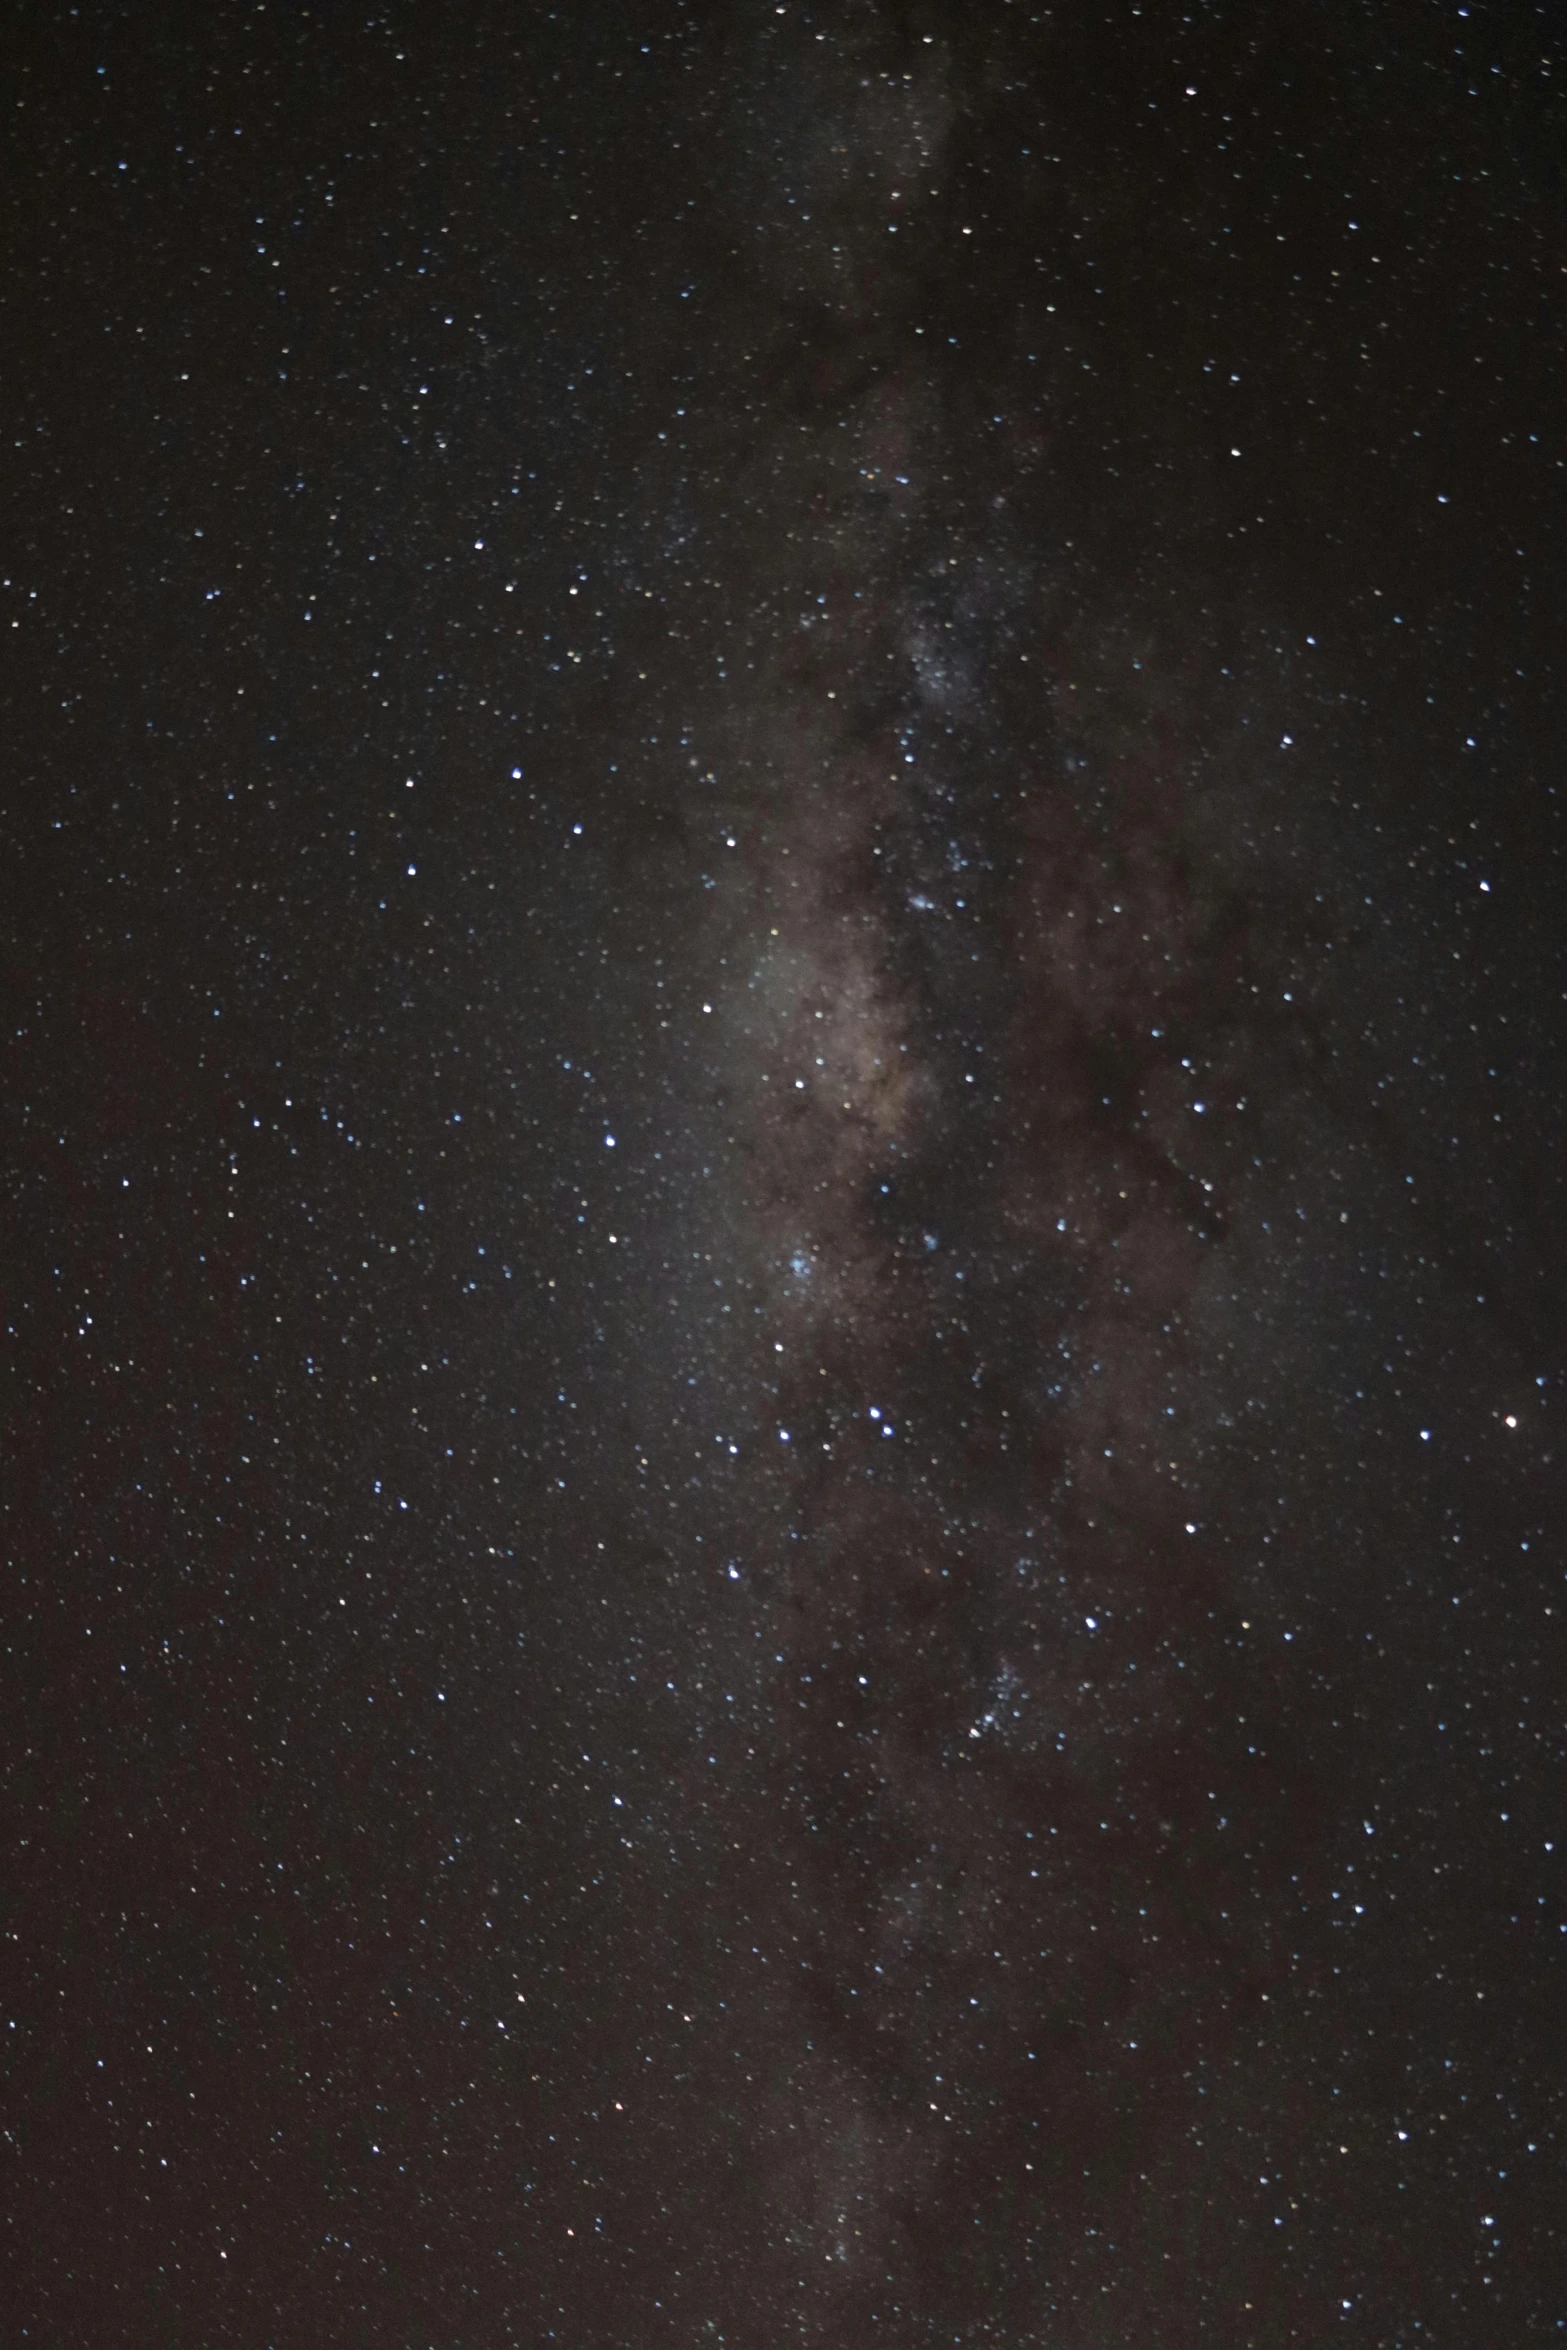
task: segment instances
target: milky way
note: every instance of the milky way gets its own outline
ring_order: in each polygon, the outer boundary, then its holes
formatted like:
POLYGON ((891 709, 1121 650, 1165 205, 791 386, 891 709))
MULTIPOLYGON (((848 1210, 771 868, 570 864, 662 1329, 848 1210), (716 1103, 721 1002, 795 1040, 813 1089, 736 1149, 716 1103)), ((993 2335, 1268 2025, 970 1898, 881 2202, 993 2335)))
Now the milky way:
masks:
POLYGON ((15 1725, 3 2020, 12 2309, 28 2342, 644 2346, 1511 2344, 1551 2337, 1559 1961, 1562 1099, 1559 949, 1558 106, 1533 22, 1165 12, 659 5, 221 23, 95 45, 74 21, 26 64, 40 225, 6 282, 39 352, 11 538, 17 891, 10 1715, 15 1725))
MULTIPOLYGON (((1394 1212, 1385 1140, 1339 1096, 1322 1037, 1354 989, 1360 880, 1381 877, 1374 835, 1340 788, 1349 683, 1310 627, 1311 585, 1223 559, 1201 498, 1217 456, 1162 419, 1170 485, 1087 478, 1078 357, 1037 302, 1001 303, 977 362, 962 349, 1001 228, 953 127, 975 99, 944 40, 891 41, 873 15, 823 63, 806 30, 742 43, 738 174, 772 228, 744 248, 723 371, 686 428, 690 536, 668 560, 693 607, 658 648, 671 729, 623 746, 670 822, 672 885, 695 908, 665 961, 690 1188, 662 1244, 689 1264, 670 1342, 702 1367, 686 1419, 713 1610, 695 1637, 716 1719, 744 1690, 750 1730, 699 1738, 670 1816, 703 1818, 715 1762, 728 1790, 692 1967, 711 1978, 721 1951, 744 2086, 717 2235, 744 2247, 746 2307, 791 2310, 823 2341, 980 2310, 1059 2342, 1107 2338, 1067 2309, 1115 2287, 1121 2323, 1157 2326, 1176 2241, 1212 2233, 1216 2173, 1186 2171, 1215 2110, 1319 2099, 1267 2029, 1271 2006, 1299 1991, 1302 1890, 1349 1827, 1334 1764, 1297 1725, 1304 1559, 1320 1539, 1305 1462, 1333 1440, 1321 1393, 1345 1320, 1378 1321, 1343 1251, 1347 1226, 1394 1212), (1050 414, 1080 418, 1065 466, 1050 414)), ((1156 269, 1162 235, 1080 154, 1065 219, 1048 189, 1009 240, 1146 239, 1156 269)), ((667 1422, 650 1441, 649 1475, 673 1495, 688 1481, 667 1422)), ((1228 2137, 1221 2196, 1248 2196, 1253 2141, 1228 2137)), ((1393 1538, 1367 1494, 1349 1543, 1360 1555, 1393 1538)), ((670 1500, 677 1553, 693 1504, 670 1500)))

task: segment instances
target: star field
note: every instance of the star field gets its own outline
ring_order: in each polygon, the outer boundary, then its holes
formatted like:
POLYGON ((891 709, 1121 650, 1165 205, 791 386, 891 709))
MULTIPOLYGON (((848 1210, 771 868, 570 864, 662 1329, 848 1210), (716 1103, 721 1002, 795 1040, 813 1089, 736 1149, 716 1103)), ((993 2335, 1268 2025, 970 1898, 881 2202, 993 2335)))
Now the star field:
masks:
POLYGON ((3 637, 7 981, 0 2305, 17 2344, 613 2346, 1519 2345, 1560 2336, 1563 1620, 1562 181, 1560 26, 1531 5, 1255 10, 591 0, 577 9, 45 9, 11 43, 3 637))

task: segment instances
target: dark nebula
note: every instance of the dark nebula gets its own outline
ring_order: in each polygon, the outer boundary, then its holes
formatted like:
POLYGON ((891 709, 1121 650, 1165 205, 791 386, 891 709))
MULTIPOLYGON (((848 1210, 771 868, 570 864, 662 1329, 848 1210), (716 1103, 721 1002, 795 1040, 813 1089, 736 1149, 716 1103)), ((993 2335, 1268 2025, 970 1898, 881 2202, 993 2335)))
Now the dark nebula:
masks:
POLYGON ((7 1391, 1 2337, 10 2345, 566 2347, 1405 2345, 1507 2350, 1562 2335, 1563 1553, 1562 407, 1566 46, 1551 11, 1524 5, 1258 8, 591 0, 576 9, 39 9, 12 37, 7 243, 7 1391))

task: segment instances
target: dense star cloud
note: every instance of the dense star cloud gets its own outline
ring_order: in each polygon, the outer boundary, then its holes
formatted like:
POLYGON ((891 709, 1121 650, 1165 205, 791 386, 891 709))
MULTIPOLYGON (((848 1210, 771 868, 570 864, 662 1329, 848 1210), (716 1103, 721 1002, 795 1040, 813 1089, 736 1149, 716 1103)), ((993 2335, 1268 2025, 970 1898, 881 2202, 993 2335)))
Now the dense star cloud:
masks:
POLYGON ((40 18, 18 45, 5 303, 22 369, 7 492, 9 949, 5 2307, 17 2341, 642 2345, 1526 2343, 1567 2324, 1551 2253, 1561 2156, 1562 1275, 1560 38, 1538 10, 989 9, 714 5, 40 18))

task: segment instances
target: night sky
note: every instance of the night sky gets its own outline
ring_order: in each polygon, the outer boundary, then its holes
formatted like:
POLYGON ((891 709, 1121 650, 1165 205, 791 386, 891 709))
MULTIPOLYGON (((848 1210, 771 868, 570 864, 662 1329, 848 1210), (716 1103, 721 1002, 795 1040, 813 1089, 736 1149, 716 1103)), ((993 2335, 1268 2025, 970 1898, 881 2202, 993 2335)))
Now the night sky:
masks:
POLYGON ((1567 1395, 1567 971, 1563 971, 1567 23, 1524 0, 1080 0, 581 0, 573 6, 39 4, 4 31, 0 671, 5 1391, 0 1632, 0 2343, 44 2350, 844 2350, 1525 2345, 1567 2332, 1564 1436, 1567 1395))

